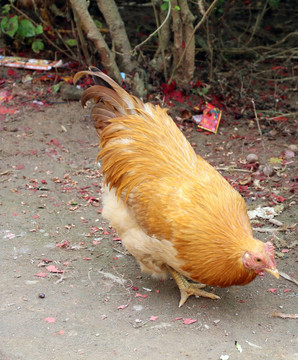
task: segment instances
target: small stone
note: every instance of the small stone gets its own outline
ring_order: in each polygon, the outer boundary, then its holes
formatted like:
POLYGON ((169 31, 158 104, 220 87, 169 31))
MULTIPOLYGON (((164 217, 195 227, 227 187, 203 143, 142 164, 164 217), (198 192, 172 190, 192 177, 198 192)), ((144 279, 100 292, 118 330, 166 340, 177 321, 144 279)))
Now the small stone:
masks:
POLYGON ((267 164, 267 166, 266 164, 263 170, 263 172, 266 176, 270 177, 274 175, 274 171, 273 167, 267 164))
POLYGON ((297 152, 297 146, 294 144, 292 144, 288 146, 288 149, 294 152, 297 152))
POLYGON ((39 293, 38 297, 42 299, 46 298, 45 297, 45 294, 43 293, 39 293))
POLYGON ((258 161, 259 160, 257 155, 252 153, 248 155, 246 159, 248 163, 254 163, 258 161))
POLYGON ((295 152, 291 150, 286 150, 285 153, 285 155, 284 155, 286 159, 290 159, 295 157, 295 152))
POLYGON ((277 135, 277 131, 274 129, 270 131, 269 130, 269 134, 271 137, 275 137, 277 135))

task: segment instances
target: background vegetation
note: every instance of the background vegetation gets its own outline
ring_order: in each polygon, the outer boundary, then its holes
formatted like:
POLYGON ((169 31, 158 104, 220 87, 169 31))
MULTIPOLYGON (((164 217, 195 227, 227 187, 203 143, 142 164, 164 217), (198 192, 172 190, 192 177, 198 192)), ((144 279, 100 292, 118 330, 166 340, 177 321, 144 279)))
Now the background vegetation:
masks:
POLYGON ((92 64, 104 70, 121 84, 121 72, 126 74, 126 78, 136 94, 144 97, 151 88, 162 83, 175 84, 181 89, 195 91, 202 96, 207 94, 211 86, 215 85, 226 97, 227 87, 233 88, 233 78, 241 82, 243 92, 255 78, 271 79, 285 83, 292 89, 291 82, 297 79, 294 75, 298 53, 296 15, 292 0, 267 0, 263 1, 251 0, 197 0, 146 0, 140 1, 108 0, 92 0, 88 2, 84 0, 31 0, 5 1, 1 0, 0 4, 1 10, 1 42, 3 55, 17 55, 50 59, 62 59, 69 62, 72 67, 78 66, 85 67, 92 64), (266 63, 272 65, 264 71, 262 65, 266 63), (283 69, 287 69, 287 76, 283 75, 283 69))

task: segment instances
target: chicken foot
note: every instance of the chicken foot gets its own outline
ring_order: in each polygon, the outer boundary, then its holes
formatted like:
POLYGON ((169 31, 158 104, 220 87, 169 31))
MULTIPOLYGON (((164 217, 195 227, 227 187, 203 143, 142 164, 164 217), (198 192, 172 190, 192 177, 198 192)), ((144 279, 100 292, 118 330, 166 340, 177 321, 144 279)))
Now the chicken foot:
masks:
POLYGON ((168 266, 168 269, 171 274, 176 282, 180 291, 181 298, 179 303, 179 307, 180 307, 185 303, 188 298, 188 297, 192 295, 205 297, 213 299, 220 299, 220 297, 212 293, 207 292, 201 289, 207 286, 205 284, 195 283, 191 283, 182 275, 172 268, 168 266))

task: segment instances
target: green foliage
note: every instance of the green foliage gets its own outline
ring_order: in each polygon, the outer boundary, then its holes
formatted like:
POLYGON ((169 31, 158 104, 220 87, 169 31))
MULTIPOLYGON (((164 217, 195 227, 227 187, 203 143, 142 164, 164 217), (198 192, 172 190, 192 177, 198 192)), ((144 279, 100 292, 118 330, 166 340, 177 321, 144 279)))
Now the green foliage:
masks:
POLYGON ((98 21, 97 19, 93 19, 94 22, 97 28, 103 28, 103 26, 102 22, 98 21))
POLYGON ((270 6, 273 7, 277 7, 279 5, 280 1, 281 0, 268 0, 270 6))
POLYGON ((32 50, 36 53, 40 53, 38 52, 44 50, 44 44, 42 40, 38 39, 39 40, 34 40, 32 43, 32 50))
POLYGON ((57 83, 52 86, 52 90, 54 93, 58 93, 63 82, 58 82, 60 83, 57 83))
POLYGON ((43 29, 42 25, 35 26, 30 20, 22 18, 16 15, 12 16, 9 15, 10 9, 9 4, 2 6, 1 10, 2 14, 8 14, 1 21, 0 26, 2 34, 3 33, 18 41, 23 44, 29 44, 34 52, 37 53, 42 50, 44 50, 44 44, 42 40, 37 38, 39 35, 43 34, 43 29))
POLYGON ((10 36, 10 37, 14 37, 18 29, 18 16, 14 16, 9 18, 8 17, 4 17, 1 22, 1 31, 6 34, 10 36))
POLYGON ((7 4, 3 6, 1 10, 2 15, 3 14, 5 14, 9 13, 10 9, 10 5, 8 4, 7 4))
POLYGON ((34 26, 30 21, 26 19, 21 19, 23 20, 19 21, 17 32, 21 37, 32 37, 36 35, 35 27, 34 26))
POLYGON ((77 42, 76 39, 69 39, 65 40, 65 43, 70 46, 72 47, 77 46, 77 42))
MULTIPOLYGON (((161 10, 165 11, 169 9, 169 2, 170 4, 169 0, 163 0, 163 3, 160 8, 161 8, 161 10)), ((172 8, 176 10, 179 11, 180 9, 180 7, 179 6, 176 6, 172 8)))
POLYGON ((226 0, 218 0, 215 7, 214 11, 215 15, 220 16, 224 14, 224 10, 223 8, 225 4, 226 0))
POLYGON ((210 86, 205 86, 207 87, 203 87, 195 89, 194 88, 194 92, 201 96, 205 95, 209 92, 210 88, 210 86))
POLYGON ((43 27, 41 25, 37 25, 35 29, 36 36, 37 35, 39 35, 43 33, 43 27))

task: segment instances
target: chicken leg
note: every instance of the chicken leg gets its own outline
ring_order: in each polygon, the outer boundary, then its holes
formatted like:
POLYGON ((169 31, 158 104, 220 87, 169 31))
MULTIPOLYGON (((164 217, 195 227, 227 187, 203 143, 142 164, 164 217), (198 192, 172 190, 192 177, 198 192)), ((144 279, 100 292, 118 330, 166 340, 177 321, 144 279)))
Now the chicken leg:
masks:
POLYGON ((220 299, 220 297, 212 293, 207 292, 201 289, 205 287, 207 285, 203 284, 195 283, 191 283, 182 275, 172 268, 168 266, 168 269, 171 274, 176 282, 179 288, 181 297, 179 304, 179 308, 180 307, 185 303, 188 298, 188 297, 192 295, 205 297, 213 299, 220 299))

